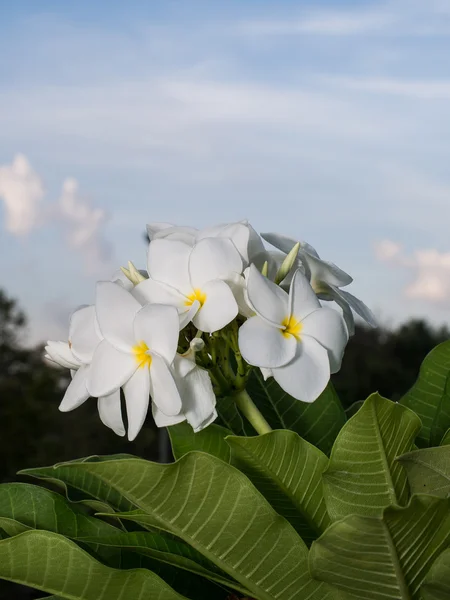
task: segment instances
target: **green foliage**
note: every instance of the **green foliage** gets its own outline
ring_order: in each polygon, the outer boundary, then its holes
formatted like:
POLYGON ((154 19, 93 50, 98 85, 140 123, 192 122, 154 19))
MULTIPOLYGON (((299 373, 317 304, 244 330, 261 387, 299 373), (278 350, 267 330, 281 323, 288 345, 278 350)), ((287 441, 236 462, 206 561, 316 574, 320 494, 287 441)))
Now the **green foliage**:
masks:
POLYGON ((420 419, 411 411, 374 393, 341 430, 333 447, 328 468, 324 475, 324 482, 326 501, 331 519, 336 520, 352 514, 357 514, 374 516, 381 514, 384 508, 390 505, 404 505, 408 500, 407 478, 402 466, 396 461, 396 457, 412 449, 415 436, 420 428, 420 419))
POLYGON ((225 437, 231 434, 230 430, 215 424, 209 426, 198 433, 194 433, 191 427, 185 422, 169 427, 168 429, 172 447, 172 451, 175 459, 181 458, 186 453, 193 450, 203 451, 219 458, 226 462, 230 462, 231 454, 230 448, 225 441, 225 437))
POLYGON ((429 353, 422 364, 419 376, 415 384, 401 399, 400 403, 414 410, 420 417, 422 421, 422 428, 416 442, 420 446, 434 446, 439 444, 443 436, 450 427, 450 340, 440 344, 429 353))
POLYGON ((435 562, 429 572, 422 587, 422 594, 423 600, 448 600, 450 597, 450 550, 447 550, 441 554, 435 562))
POLYGON ((283 391, 273 378, 265 382, 262 376, 258 371, 254 371, 248 385, 248 392, 273 429, 289 429, 296 432, 304 439, 313 444, 323 452, 328 455, 337 435, 346 420, 345 412, 331 382, 315 402, 310 404, 301 402, 293 398, 283 391))
POLYGON ((278 513, 288 520, 308 545, 324 531, 330 521, 325 505, 322 486, 322 474, 328 463, 326 456, 318 449, 301 438, 293 432, 285 430, 279 430, 261 436, 249 438, 237 437, 227 437, 226 441, 232 449, 232 462, 245 474, 272 505, 278 513))
POLYGON ((314 577, 331 584, 344 592, 351 598, 364 598, 368 600, 394 600, 419 599, 421 586, 428 572, 431 562, 448 546, 450 539, 450 524, 449 501, 428 496, 415 496, 408 507, 402 509, 388 507, 380 518, 351 515, 332 525, 312 547, 310 557, 311 570, 314 577))
POLYGON ((406 469, 409 482, 412 493, 429 494, 446 498, 450 493, 450 446, 446 445, 441 447, 422 449, 411 452, 399 457, 398 460, 402 466, 406 469))

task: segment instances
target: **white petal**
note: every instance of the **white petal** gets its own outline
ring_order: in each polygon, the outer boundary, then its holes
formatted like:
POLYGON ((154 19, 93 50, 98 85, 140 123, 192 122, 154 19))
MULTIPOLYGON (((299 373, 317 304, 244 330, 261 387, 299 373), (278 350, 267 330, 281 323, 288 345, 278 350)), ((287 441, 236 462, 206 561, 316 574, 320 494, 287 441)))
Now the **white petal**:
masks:
POLYGON ((134 288, 134 284, 129 280, 121 269, 119 269, 119 270, 115 272, 111 278, 111 281, 120 285, 125 289, 128 291, 130 291, 134 288))
POLYGON ((148 254, 148 269, 149 277, 166 284, 176 289, 187 296, 192 290, 189 278, 189 259, 192 249, 189 245, 183 242, 179 241, 164 239, 156 239, 150 243, 148 254))
POLYGON ((247 263, 249 258, 248 251, 250 236, 250 231, 247 225, 241 222, 235 222, 237 223, 226 224, 213 227, 207 228, 199 232, 196 239, 199 241, 208 237, 218 237, 228 239, 232 241, 239 253, 242 259, 247 263))
POLYGON ((331 373, 336 373, 340 368, 345 348, 348 341, 348 334, 346 326, 340 313, 330 308, 325 307, 317 310, 309 314, 302 322, 303 327, 301 333, 301 337, 305 336, 312 337, 327 349, 330 362, 331 373))
POLYGON ((229 239, 215 238, 205 238, 196 244, 192 251, 189 262, 189 271, 192 287, 195 289, 202 289, 207 282, 218 279, 225 279, 232 273, 241 273, 243 268, 242 260, 234 244, 229 239))
POLYGON ((279 367, 286 364, 292 360, 295 355, 298 342, 295 337, 291 335, 285 336, 280 328, 275 327, 267 323, 259 317, 255 316, 247 320, 239 329, 239 346, 242 356, 250 365, 269 368, 279 367))
POLYGON ((195 245, 197 233, 197 229, 191 227, 181 226, 169 226, 154 233, 150 239, 166 239, 174 241, 181 241, 191 246, 195 245))
POLYGON ((273 377, 273 373, 272 370, 267 368, 261 367, 260 370, 263 377, 264 381, 267 381, 268 378, 273 377))
POLYGON ((224 281, 218 280, 208 282, 202 289, 206 296, 206 300, 193 318, 193 324, 201 331, 210 333, 220 330, 233 320, 238 315, 238 305, 229 286, 224 281))
POLYGON ((263 254, 267 252, 260 236, 250 224, 251 223, 246 222, 246 226, 248 227, 249 231, 248 257, 249 262, 254 262, 258 266, 257 262, 263 254))
POLYGON ((285 366, 279 368, 273 369, 273 376, 283 390, 293 397, 304 402, 314 402, 323 391, 328 383, 330 376, 330 369, 328 355, 327 351, 315 339, 304 336, 301 341, 297 346, 297 353, 293 360, 285 366))
POLYGON ((195 300, 186 312, 179 313, 179 327, 181 331, 187 324, 191 322, 197 313, 201 306, 199 301, 195 300))
POLYGON ((281 234, 271 233, 264 233, 260 236, 269 243, 280 250, 286 254, 288 254, 295 244, 299 241, 301 248, 313 256, 319 259, 319 256, 315 249, 309 244, 306 242, 298 240, 285 236, 281 234))
POLYGON ((182 411, 194 431, 199 431, 211 423, 217 417, 217 413, 215 409, 216 399, 208 372, 197 366, 192 367, 192 362, 182 357, 177 357, 174 364, 177 384, 182 400, 182 411))
POLYGON ((87 365, 91 362, 94 351, 101 340, 97 333, 95 306, 86 306, 78 310, 73 313, 70 320, 69 339, 71 343, 71 348, 74 356, 87 365))
POLYGON ((100 418, 103 424, 114 431, 118 436, 125 436, 125 429, 122 416, 120 394, 120 390, 117 390, 108 396, 100 397, 98 400, 98 410, 100 418))
POLYGON ((373 327, 377 327, 377 322, 375 317, 368 307, 360 300, 348 292, 344 290, 340 290, 335 288, 334 286, 330 286, 335 294, 341 297, 366 323, 373 327))
POLYGON ((185 415, 182 413, 177 414, 179 415, 168 416, 163 413, 153 402, 152 404, 152 412, 155 423, 159 428, 172 426, 185 421, 186 419, 185 415))
POLYGON ((141 366, 123 386, 123 390, 125 398, 128 422, 128 437, 129 441, 133 441, 140 431, 145 421, 148 410, 150 389, 150 382, 149 369, 141 366))
POLYGON ((298 256, 302 262, 306 263, 310 272, 311 283, 317 285, 321 282, 339 287, 341 287, 349 284, 353 281, 352 277, 338 267, 333 263, 322 260, 301 249, 298 256))
POLYGON ((86 401, 90 396, 86 386, 86 380, 89 366, 83 364, 75 373, 72 380, 67 389, 59 408, 60 412, 68 412, 75 409, 86 401))
POLYGON ((284 319, 289 316, 289 299, 287 293, 274 283, 262 275, 252 263, 249 268, 247 280, 247 294, 249 302, 257 314, 268 322, 280 327, 284 319))
POLYGON ((57 341, 48 341, 46 347, 45 345, 46 358, 60 366, 71 369, 77 369, 80 365, 80 361, 76 358, 74 356, 67 342, 57 341))
POLYGON ((152 240, 156 233, 162 232, 166 229, 174 227, 173 224, 169 223, 161 222, 155 222, 146 225, 146 228, 149 239, 152 240))
POLYGON ((136 314, 141 309, 141 305, 131 294, 118 284, 111 282, 100 282, 97 284, 96 307, 97 318, 100 330, 104 338, 115 347, 123 351, 129 351, 135 342, 133 334, 133 321, 136 314))
POLYGON ((248 318, 255 315, 255 312, 248 301, 247 286, 245 277, 236 273, 231 277, 227 278, 226 282, 229 286, 232 291, 238 305, 239 313, 240 314, 245 317, 248 318))
POLYGON ((347 301, 343 298, 339 292, 338 288, 332 288, 332 286, 329 286, 330 291, 327 295, 326 300, 334 300, 338 306, 342 309, 343 317, 346 324, 347 329, 349 336, 353 336, 355 332, 355 320, 351 309, 347 301))
POLYGON ((176 307, 183 312, 186 310, 186 296, 182 294, 176 289, 164 283, 151 279, 147 279, 133 288, 132 295, 143 305, 150 303, 156 303, 165 304, 176 307))
POLYGON ((105 340, 103 340, 96 349, 89 371, 87 381, 87 386, 88 390, 93 397, 107 396, 115 391, 127 381, 138 367, 138 363, 132 354, 122 352, 114 347, 105 340))
POLYGON ((137 314, 134 321, 134 336, 137 341, 145 341, 150 351, 160 354, 170 365, 175 357, 178 344, 179 332, 179 319, 177 310, 173 306, 169 306, 161 304, 146 304, 137 314))
POLYGON ((179 414, 182 409, 182 402, 173 376, 167 364, 163 358, 156 353, 152 353, 152 359, 150 367, 150 383, 152 400, 165 415, 172 416, 179 414))
POLYGON ((316 310, 321 306, 317 297, 309 282, 303 273, 298 269, 294 274, 290 289, 289 300, 289 316, 293 315, 298 321, 302 321, 307 315, 316 310))

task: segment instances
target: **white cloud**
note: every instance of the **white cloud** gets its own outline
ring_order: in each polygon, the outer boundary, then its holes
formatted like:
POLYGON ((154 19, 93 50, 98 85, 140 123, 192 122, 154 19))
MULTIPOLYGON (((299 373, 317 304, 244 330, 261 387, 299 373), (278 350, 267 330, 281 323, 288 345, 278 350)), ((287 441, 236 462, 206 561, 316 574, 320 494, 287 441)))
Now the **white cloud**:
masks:
POLYGON ((450 99, 450 79, 445 79, 439 80, 425 79, 385 78, 345 77, 330 77, 323 80, 332 83, 347 89, 380 94, 409 97, 411 98, 435 100, 436 99, 450 99))
POLYGON ((6 219, 6 229, 15 235, 25 235, 38 226, 41 218, 41 202, 44 196, 44 189, 42 180, 32 168, 24 155, 18 154, 10 165, 0 166, 0 199, 3 199, 6 219))
POLYGON ((438 304, 450 303, 450 252, 440 252, 434 248, 417 250, 409 255, 404 253, 400 244, 390 240, 381 240, 375 244, 375 254, 379 260, 410 271, 412 275, 412 280, 404 289, 404 295, 411 299, 419 299, 438 304))
POLYGON ((69 178, 64 181, 61 195, 58 205, 59 214, 67 229, 67 240, 70 246, 82 252, 85 256, 90 270, 95 270, 103 263, 108 262, 111 256, 111 246, 103 237, 102 228, 107 218, 106 211, 93 207, 80 195, 78 182, 74 178, 69 178))
POLYGON ((72 178, 64 180, 61 197, 57 203, 44 201, 45 193, 41 177, 33 169, 25 155, 18 154, 10 165, 0 166, 0 199, 3 199, 5 207, 5 229, 15 236, 23 236, 31 234, 37 227, 57 225, 65 230, 67 244, 84 256, 90 271, 95 270, 111 258, 111 247, 103 235, 103 229, 107 216, 104 210, 94 207, 78 193, 78 182, 72 178))

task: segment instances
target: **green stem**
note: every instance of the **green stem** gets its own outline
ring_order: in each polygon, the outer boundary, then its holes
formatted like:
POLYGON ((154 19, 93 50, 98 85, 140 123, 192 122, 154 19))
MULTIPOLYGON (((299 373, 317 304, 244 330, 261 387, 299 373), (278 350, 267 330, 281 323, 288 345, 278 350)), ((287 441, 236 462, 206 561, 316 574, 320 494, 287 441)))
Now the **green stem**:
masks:
POLYGON ((272 429, 250 397, 245 389, 235 394, 236 403, 241 412, 248 420, 256 431, 260 434, 264 434, 272 431, 272 429))

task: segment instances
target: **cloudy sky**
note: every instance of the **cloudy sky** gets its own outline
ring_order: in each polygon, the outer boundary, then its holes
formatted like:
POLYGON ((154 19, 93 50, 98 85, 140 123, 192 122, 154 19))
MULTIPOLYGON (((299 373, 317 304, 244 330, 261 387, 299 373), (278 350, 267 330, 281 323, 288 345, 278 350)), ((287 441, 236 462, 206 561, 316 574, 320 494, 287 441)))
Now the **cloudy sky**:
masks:
POLYGON ((95 280, 107 277, 128 259, 145 266, 144 227, 148 221, 165 221, 198 226, 248 218, 259 231, 279 231, 312 243, 323 257, 336 263, 355 277, 350 291, 364 299, 384 323, 397 323, 414 314, 441 324, 450 320, 450 6, 448 0, 337 1, 185 1, 109 3, 104 0, 70 2, 20 0, 4 4, 0 28, 0 286, 19 299, 32 320, 28 341, 67 336, 66 316, 79 304, 93 302, 95 280))

